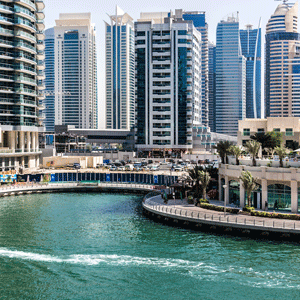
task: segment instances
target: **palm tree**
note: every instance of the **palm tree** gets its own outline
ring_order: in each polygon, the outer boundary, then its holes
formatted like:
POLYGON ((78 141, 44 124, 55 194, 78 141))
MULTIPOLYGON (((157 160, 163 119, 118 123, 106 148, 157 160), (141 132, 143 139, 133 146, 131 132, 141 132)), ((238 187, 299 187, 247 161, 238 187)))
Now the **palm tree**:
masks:
POLYGON ((253 166, 256 166, 256 160, 255 158, 257 157, 259 150, 261 146, 261 143, 257 142, 258 141, 250 140, 252 141, 248 141, 245 146, 246 150, 252 157, 253 166))
POLYGON ((252 192, 256 190, 258 187, 257 182, 256 184, 255 180, 252 175, 249 171, 244 171, 243 173, 242 171, 240 178, 238 179, 242 180, 243 184, 243 186, 247 194, 247 205, 250 206, 251 204, 251 196, 252 192))
POLYGON ((223 164, 228 163, 228 160, 227 155, 230 154, 229 149, 233 144, 231 143, 233 142, 225 141, 221 141, 216 145, 212 147, 215 149, 216 149, 221 158, 223 164))
POLYGON ((201 184, 203 196, 203 199, 206 199, 206 190, 210 182, 211 178, 208 172, 200 171, 198 171, 199 179, 200 184, 201 184))
POLYGON ((236 160, 236 165, 239 165, 239 156, 241 155, 242 151, 239 146, 232 145, 229 149, 229 152, 233 155, 235 156, 236 160))
POLYGON ((193 169, 189 170, 188 171, 188 175, 190 180, 191 180, 195 183, 196 189, 196 197, 200 196, 199 195, 199 185, 200 187, 199 180, 199 171, 202 171, 203 169, 202 167, 196 166, 193 169))
POLYGON ((284 147, 280 146, 282 147, 277 147, 276 146, 275 151, 279 157, 280 163, 280 167, 283 167, 283 159, 287 154, 288 150, 284 147))

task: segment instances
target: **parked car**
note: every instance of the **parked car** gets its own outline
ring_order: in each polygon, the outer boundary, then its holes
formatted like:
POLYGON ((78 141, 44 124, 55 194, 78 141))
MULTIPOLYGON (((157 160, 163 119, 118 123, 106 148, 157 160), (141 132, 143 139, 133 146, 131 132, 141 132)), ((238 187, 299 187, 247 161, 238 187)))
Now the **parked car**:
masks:
POLYGON ((81 165, 78 163, 74 163, 73 166, 74 169, 81 169, 81 165))
POLYGON ((132 164, 128 164, 126 165, 125 166, 125 170, 128 171, 132 171, 134 168, 132 164))
POLYGON ((111 171, 117 171, 117 167, 115 165, 111 165, 110 170, 111 171))
POLYGON ((117 170, 120 171, 125 171, 125 166, 121 166, 117 167, 117 170))
POLYGON ((182 172, 184 170, 184 166, 180 165, 178 165, 174 167, 174 171, 182 172))

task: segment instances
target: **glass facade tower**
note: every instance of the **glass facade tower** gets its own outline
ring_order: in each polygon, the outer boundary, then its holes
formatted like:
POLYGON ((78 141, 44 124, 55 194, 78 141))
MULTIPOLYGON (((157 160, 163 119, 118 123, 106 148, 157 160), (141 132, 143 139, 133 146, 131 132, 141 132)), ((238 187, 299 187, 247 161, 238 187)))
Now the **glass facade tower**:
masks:
POLYGON ((246 116, 246 60, 241 51, 240 39, 239 22, 237 18, 233 17, 229 17, 226 21, 224 20, 218 23, 217 30, 216 57, 216 132, 229 135, 236 136, 238 131, 238 120, 243 120, 246 116))
POLYGON ((133 19, 126 13, 124 13, 117 5, 115 15, 110 16, 111 24, 106 23, 106 129, 123 129, 130 130, 134 124, 135 109, 134 100, 134 48, 134 28, 133 19))
POLYGON ((299 46, 298 19, 298 2, 291 6, 287 3, 280 4, 269 20, 266 28, 265 69, 265 117, 277 117, 300 116, 299 77, 298 67, 299 61, 299 46))
MULTIPOLYGON (((91 13, 75 13, 73 14, 60 14, 59 18, 56 22, 54 29, 54 45, 55 49, 54 54, 54 67, 55 81, 54 90, 48 92, 54 94, 55 98, 55 125, 73 125, 77 128, 94 129, 98 129, 98 101, 97 68, 96 35, 95 25, 91 21, 91 13)), ((53 59, 51 52, 52 43, 49 39, 47 42, 47 63, 51 66, 51 59, 53 59)), ((49 106, 49 117, 51 119, 46 121, 53 124, 51 113, 51 108, 49 106)), ((46 84, 53 84, 50 77, 46 84)), ((51 97, 47 99, 51 102, 51 97)))
POLYGON ((179 151, 185 151, 193 148, 193 125, 201 125, 201 34, 194 26, 192 21, 185 21, 177 11, 175 17, 161 17, 162 13, 141 14, 141 19, 135 23, 136 61, 135 69, 136 73, 136 146, 141 151, 160 149, 164 150, 171 149, 179 151))
POLYGON ((247 25, 245 30, 240 30, 241 47, 243 56, 246 58, 246 118, 261 118, 261 28, 253 29, 251 25, 247 25))
POLYGON ((40 113, 43 109, 42 101, 44 97, 43 92, 45 88, 44 83, 45 76, 44 71, 45 67, 44 62, 44 27, 44 20, 45 16, 43 11, 45 6, 43 1, 33 0, 20 0, 16 1, 8 0, 2 0, 0 3, 0 115, 0 147, 1 151, 0 160, 0 171, 14 169, 21 167, 36 167, 39 165, 38 140, 38 132, 43 130, 43 122, 44 116, 40 113))
POLYGON ((210 43, 208 44, 209 64, 208 62, 209 76, 208 85, 209 93, 208 91, 209 97, 209 126, 212 132, 216 132, 216 47, 214 44, 210 43))
POLYGON ((55 126, 55 96, 54 92, 55 88, 55 47, 54 28, 50 28, 45 31, 45 77, 46 75, 45 84, 46 87, 45 98, 43 101, 45 108, 44 112, 45 114, 45 121, 44 119, 45 130, 48 132, 54 132, 55 126))

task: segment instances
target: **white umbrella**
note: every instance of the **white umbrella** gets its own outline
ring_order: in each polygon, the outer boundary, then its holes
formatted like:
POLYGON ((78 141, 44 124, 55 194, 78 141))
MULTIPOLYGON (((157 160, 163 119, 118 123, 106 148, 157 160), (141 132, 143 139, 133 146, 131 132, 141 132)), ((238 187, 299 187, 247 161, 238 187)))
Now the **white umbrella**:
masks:
POLYGON ((294 152, 300 152, 300 148, 293 151, 294 152))

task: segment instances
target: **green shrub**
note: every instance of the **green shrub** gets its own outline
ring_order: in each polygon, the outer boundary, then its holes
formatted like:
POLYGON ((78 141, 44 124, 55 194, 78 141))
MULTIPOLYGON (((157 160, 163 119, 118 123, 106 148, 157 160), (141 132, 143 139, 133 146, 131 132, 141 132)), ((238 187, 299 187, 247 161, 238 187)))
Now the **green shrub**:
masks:
POLYGON ((255 208, 254 207, 245 206, 244 208, 243 206, 243 211, 245 212, 249 212, 252 213, 250 212, 255 211, 255 208))
POLYGON ((273 218, 278 219, 295 220, 300 220, 300 216, 299 215, 289 214, 273 213, 267 212, 255 211, 251 211, 251 215, 254 216, 260 217, 273 218))
POLYGON ((194 204, 194 200, 193 196, 188 196, 187 200, 188 204, 194 204))
MULTIPOLYGON (((205 209, 217 211, 223 212, 224 211, 224 207, 216 206, 211 204, 203 203, 200 202, 198 206, 205 209)), ((226 212, 228 212, 234 214, 238 214, 240 210, 236 208, 226 208, 226 212)))
POLYGON ((199 202, 201 203, 205 203, 209 204, 209 201, 206 199, 200 199, 199 202))

